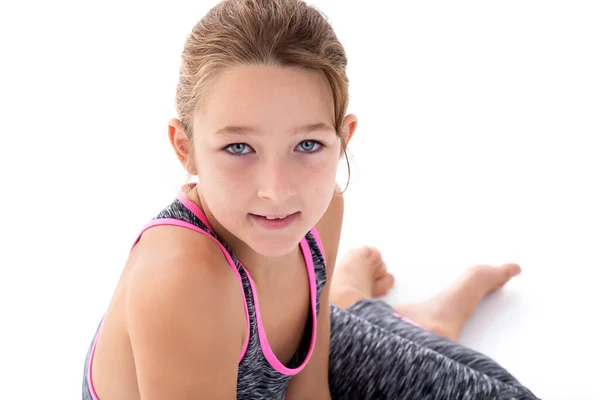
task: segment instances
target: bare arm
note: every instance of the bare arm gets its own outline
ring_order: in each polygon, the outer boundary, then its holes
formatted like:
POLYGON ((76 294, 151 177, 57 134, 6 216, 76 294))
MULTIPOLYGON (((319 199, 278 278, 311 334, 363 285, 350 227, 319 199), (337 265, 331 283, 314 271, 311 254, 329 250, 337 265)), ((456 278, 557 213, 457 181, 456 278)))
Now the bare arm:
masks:
POLYGON ((288 388, 286 399, 304 399, 327 400, 331 399, 328 380, 328 372, 330 329, 329 292, 340 240, 344 205, 342 196, 338 187, 326 212, 317 225, 317 228, 323 243, 327 267, 327 282, 321 294, 320 301, 320 312, 317 322, 317 341, 311 359, 302 371, 291 379, 288 388))
MULTIPOLYGON (((235 399, 240 339, 243 333, 235 316, 240 306, 238 296, 232 294, 240 291, 235 279, 217 251, 206 251, 212 243, 207 243, 210 239, 196 235, 195 240, 200 241, 190 251, 160 252, 139 262, 132 277, 127 296, 127 324, 134 356, 140 396, 143 400, 192 399, 204 398, 217 399, 235 399), (165 258, 159 258, 157 254, 170 254, 165 258)), ((173 230, 173 236, 187 234, 179 228, 159 228, 173 230)))

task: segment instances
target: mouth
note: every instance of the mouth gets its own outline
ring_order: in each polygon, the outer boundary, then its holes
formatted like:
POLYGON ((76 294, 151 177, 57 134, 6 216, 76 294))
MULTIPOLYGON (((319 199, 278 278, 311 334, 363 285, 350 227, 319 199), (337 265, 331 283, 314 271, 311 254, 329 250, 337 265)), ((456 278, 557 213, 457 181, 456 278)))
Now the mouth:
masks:
POLYGON ((252 219, 260 225, 268 229, 282 229, 288 226, 294 222, 299 216, 301 212, 296 212, 289 214, 267 214, 263 215, 257 214, 249 214, 252 219))

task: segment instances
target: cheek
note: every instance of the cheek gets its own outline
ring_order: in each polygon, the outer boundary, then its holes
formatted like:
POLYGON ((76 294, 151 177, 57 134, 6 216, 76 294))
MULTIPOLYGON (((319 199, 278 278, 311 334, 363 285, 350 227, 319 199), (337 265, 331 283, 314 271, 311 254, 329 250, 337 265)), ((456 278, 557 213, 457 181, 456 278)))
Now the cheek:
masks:
POLYGON ((305 173, 301 180, 304 184, 306 188, 305 192, 313 198, 314 204, 320 208, 328 206, 335 187, 336 182, 338 159, 336 156, 329 155, 305 166, 305 173))
POLYGON ((227 184, 231 187, 236 188, 244 183, 246 174, 246 167, 245 169, 243 163, 235 162, 239 160, 234 160, 234 162, 227 162, 230 160, 216 160, 214 164, 213 173, 215 177, 219 184, 227 184))
POLYGON ((248 184, 247 173, 244 172, 247 170, 242 160, 228 160, 219 155, 205 156, 199 164, 198 183, 206 198, 212 198, 221 202, 225 202, 230 203, 237 198, 242 196, 248 184))
POLYGON ((320 154, 315 157, 310 159, 305 163, 305 167, 309 172, 312 175, 323 181, 335 179, 339 158, 335 149, 329 149, 329 150, 320 154))

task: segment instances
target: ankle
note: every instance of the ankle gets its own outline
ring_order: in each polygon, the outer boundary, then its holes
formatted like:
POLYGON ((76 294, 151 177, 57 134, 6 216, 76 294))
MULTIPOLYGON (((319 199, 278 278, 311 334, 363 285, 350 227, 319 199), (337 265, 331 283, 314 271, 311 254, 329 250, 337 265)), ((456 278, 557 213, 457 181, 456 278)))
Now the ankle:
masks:
POLYGON ((329 298, 329 302, 333 304, 342 309, 346 310, 353 305, 359 301, 364 300, 370 298, 355 288, 348 286, 346 286, 342 288, 331 288, 329 298))

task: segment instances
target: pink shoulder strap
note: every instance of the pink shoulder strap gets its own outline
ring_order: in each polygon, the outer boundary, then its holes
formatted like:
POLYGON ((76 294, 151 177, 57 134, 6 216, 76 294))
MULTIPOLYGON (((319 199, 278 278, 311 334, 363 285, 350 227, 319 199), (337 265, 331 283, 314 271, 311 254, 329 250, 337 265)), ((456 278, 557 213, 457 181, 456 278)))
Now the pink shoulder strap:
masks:
MULTIPOLYGON (((243 284, 241 276, 230 254, 218 240, 209 233, 190 223, 181 220, 169 218, 162 218, 154 220, 145 226, 139 234, 134 242, 131 249, 138 243, 143 233, 150 228, 157 226, 166 226, 164 225, 176 226, 192 230, 211 238, 219 247, 227 260, 231 268, 236 275, 242 292, 246 319, 247 330, 245 343, 242 349, 238 362, 241 362, 246 352, 249 343, 250 335, 250 322, 247 302, 245 297, 243 284)), ((195 215, 201 219, 200 215, 195 215)), ((201 211, 197 206, 196 208, 201 212, 201 211)), ((194 210, 190 210, 195 214, 194 210)), ((207 224, 207 228, 211 226, 207 224)), ((205 215, 203 220, 206 220, 205 215)))

